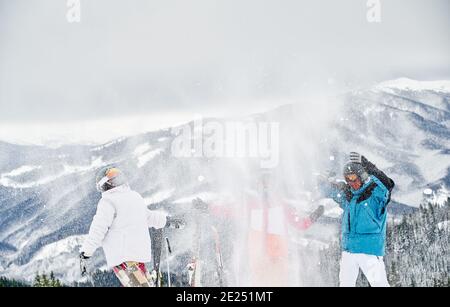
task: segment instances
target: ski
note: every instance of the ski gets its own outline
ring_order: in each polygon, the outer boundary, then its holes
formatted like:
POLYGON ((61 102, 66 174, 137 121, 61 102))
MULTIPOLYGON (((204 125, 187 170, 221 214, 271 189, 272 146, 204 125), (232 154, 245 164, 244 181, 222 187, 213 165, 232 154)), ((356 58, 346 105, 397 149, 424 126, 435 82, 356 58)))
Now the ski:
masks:
POLYGON ((216 227, 212 226, 211 225, 211 229, 213 233, 214 241, 216 266, 216 269, 219 282, 219 286, 221 287, 225 286, 225 279, 223 263, 222 255, 221 250, 220 238, 219 233, 216 227))
POLYGON ((152 250, 153 268, 151 273, 151 277, 155 287, 161 287, 162 283, 162 276, 160 268, 163 240, 163 229, 158 229, 150 228, 150 233, 152 250))

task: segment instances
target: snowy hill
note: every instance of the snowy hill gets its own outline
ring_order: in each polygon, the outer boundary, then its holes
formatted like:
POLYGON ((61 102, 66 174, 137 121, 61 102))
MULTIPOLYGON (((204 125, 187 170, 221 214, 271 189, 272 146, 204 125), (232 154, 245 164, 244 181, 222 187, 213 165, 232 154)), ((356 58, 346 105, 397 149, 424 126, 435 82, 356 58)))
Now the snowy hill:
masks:
POLYGON ((450 93, 450 81, 446 80, 436 81, 419 81, 406 78, 399 78, 401 79, 392 80, 380 83, 375 88, 375 89, 386 92, 390 91, 394 93, 397 91, 410 92, 414 92, 417 94, 425 92, 431 92, 440 93, 445 95, 450 93))
POLYGON ((400 202, 417 205, 417 201, 426 187, 430 187, 434 190, 439 190, 441 186, 448 187, 450 183, 449 169, 450 159, 449 153, 450 139, 449 131, 450 119, 450 81, 434 81, 422 82, 404 79, 381 83, 372 91, 374 95, 367 95, 369 102, 381 104, 381 109, 376 110, 372 109, 374 116, 380 116, 385 119, 380 123, 374 131, 379 129, 380 133, 386 132, 385 136, 378 137, 378 147, 385 146, 391 148, 385 155, 389 155, 391 162, 390 169, 399 186, 396 198, 400 202))
MULTIPOLYGON (((102 166, 114 163, 125 171, 133 188, 140 192, 149 203, 167 202, 183 209, 197 196, 214 201, 218 196, 214 186, 231 186, 233 191, 240 188, 243 166, 232 159, 176 158, 171 153, 171 144, 175 137, 169 129, 119 139, 102 145, 82 146, 75 145, 52 148, 42 146, 18 145, 0 142, 0 265, 4 270, 0 275, 30 279, 39 271, 49 268, 55 271, 56 276, 68 281, 77 280, 78 262, 75 258, 81 234, 85 234, 95 212, 95 205, 100 197, 94 187, 95 171, 102 166)), ((382 83, 369 89, 350 93, 334 99, 332 103, 309 102, 306 108, 304 104, 284 106, 269 112, 246 117, 256 121, 280 122, 280 164, 276 173, 283 178, 285 190, 294 201, 314 188, 312 173, 332 168, 339 173, 349 151, 360 151, 394 178, 397 184, 392 207, 398 213, 420 204, 425 189, 431 189, 433 194, 444 193, 450 185, 450 81, 422 82, 404 79, 382 83)), ((329 216, 335 218, 335 208, 329 207, 329 216)))

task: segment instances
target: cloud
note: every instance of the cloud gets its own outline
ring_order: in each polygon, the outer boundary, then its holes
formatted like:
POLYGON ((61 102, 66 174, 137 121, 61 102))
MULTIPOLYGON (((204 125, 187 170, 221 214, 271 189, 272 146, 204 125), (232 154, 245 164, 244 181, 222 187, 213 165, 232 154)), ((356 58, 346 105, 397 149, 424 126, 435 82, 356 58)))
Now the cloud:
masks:
POLYGON ((5 121, 42 121, 81 120, 163 112, 202 112, 206 115, 218 109, 236 110, 266 107, 265 101, 275 105, 282 99, 293 99, 317 91, 330 91, 357 83, 365 83, 407 75, 413 78, 448 78, 450 74, 449 3, 445 0, 435 0, 432 5, 418 0, 382 1, 382 23, 376 25, 367 23, 366 16, 367 7, 364 1, 297 1, 249 0, 209 1, 205 0, 123 1, 113 0, 81 1, 82 21, 78 24, 69 24, 65 18, 67 10, 65 1, 54 0, 42 1, 32 0, 0 1, 0 120, 5 121))

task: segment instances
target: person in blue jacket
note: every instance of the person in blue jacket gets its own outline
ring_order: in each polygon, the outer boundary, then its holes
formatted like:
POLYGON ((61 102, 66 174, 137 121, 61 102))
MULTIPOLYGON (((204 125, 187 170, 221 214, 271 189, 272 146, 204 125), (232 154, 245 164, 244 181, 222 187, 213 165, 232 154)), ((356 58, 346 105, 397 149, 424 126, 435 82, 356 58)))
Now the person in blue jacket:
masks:
POLYGON ((388 287, 389 285, 383 260, 385 253, 387 208, 395 182, 363 156, 353 151, 350 155, 350 161, 344 166, 343 174, 346 182, 332 182, 328 180, 322 180, 322 186, 327 196, 334 199, 343 210, 342 223, 342 254, 339 277, 341 287, 355 286, 359 271, 361 269, 371 286, 388 287))

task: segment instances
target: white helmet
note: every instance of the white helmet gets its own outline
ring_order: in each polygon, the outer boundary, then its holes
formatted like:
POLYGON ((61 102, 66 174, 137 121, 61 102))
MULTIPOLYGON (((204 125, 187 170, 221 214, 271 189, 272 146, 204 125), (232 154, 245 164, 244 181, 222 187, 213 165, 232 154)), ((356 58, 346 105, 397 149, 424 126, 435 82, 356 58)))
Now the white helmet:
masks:
POLYGON ((119 169, 113 166, 108 166, 103 168, 97 173, 96 180, 96 187, 99 192, 103 192, 107 191, 111 189, 127 183, 126 177, 124 175, 119 169))

